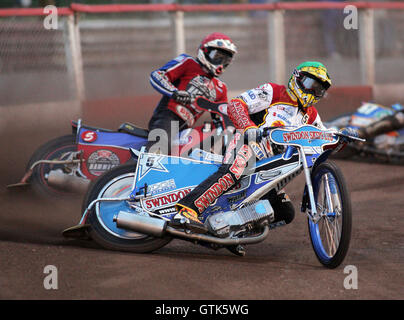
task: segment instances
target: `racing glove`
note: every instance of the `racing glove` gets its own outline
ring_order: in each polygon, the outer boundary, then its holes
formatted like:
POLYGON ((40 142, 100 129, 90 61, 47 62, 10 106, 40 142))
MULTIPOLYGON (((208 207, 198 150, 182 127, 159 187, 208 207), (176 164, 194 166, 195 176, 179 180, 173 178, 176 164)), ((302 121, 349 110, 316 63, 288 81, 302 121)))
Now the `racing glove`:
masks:
POLYGON ((250 127, 245 130, 244 135, 245 142, 247 142, 249 146, 259 160, 263 159, 265 156, 265 154, 259 144, 262 141, 263 135, 262 131, 257 127, 250 127))
POLYGON ((253 141, 259 143, 262 141, 263 135, 262 131, 257 127, 248 127, 244 132, 244 137, 246 142, 250 142, 253 141))
POLYGON ((191 95, 189 92, 182 90, 177 90, 176 92, 175 90, 171 97, 173 99, 177 102, 183 105, 187 105, 191 103, 192 99, 191 95))

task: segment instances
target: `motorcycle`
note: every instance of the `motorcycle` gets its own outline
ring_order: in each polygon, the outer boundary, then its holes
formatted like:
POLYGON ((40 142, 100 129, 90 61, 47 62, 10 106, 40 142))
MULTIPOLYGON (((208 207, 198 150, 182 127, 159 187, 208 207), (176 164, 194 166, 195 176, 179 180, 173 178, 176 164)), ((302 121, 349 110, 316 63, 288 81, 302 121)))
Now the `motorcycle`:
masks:
POLYGON ((172 220, 176 213, 175 204, 220 167, 221 162, 214 160, 209 161, 195 157, 185 159, 180 157, 146 153, 142 150, 131 150, 136 163, 116 167, 99 178, 88 190, 83 203, 83 212, 80 222, 76 225, 63 231, 63 235, 67 238, 92 239, 106 249, 144 253, 156 250, 168 244, 173 238, 185 240, 214 249, 226 248, 237 255, 245 255, 243 245, 259 243, 266 239, 271 229, 284 225, 284 221, 274 221, 274 214, 269 195, 277 192, 304 171, 306 182, 303 194, 301 211, 307 215, 310 238, 315 253, 320 263, 329 268, 334 268, 341 264, 348 250, 351 233, 352 215, 349 193, 342 172, 335 164, 326 161, 330 154, 340 148, 347 141, 362 140, 333 130, 322 130, 310 124, 298 127, 276 127, 261 129, 263 134, 274 144, 284 146, 285 151, 272 157, 259 160, 247 168, 238 184, 232 186, 230 177, 224 178, 212 187, 212 192, 218 192, 217 188, 221 189, 222 195, 212 204, 206 202, 206 209, 200 218, 209 231, 205 234, 195 233, 183 225, 173 224, 172 220))
MULTIPOLYGON (((404 164, 404 128, 397 130, 378 135, 372 139, 368 139, 365 143, 361 142, 357 142, 346 146, 342 151, 334 155, 335 158, 342 159, 347 159, 378 160, 384 162, 396 164, 404 164)), ((345 127, 349 127, 355 129, 366 127, 387 116, 393 115, 396 111, 404 110, 404 106, 397 104, 388 107, 373 103, 364 102, 356 111, 338 116, 324 123, 325 127, 339 129, 345 127)))
MULTIPOLYGON (((40 195, 51 197, 62 197, 68 194, 85 192, 90 182, 109 170, 119 165, 126 163, 131 160, 130 148, 138 150, 147 144, 149 131, 138 127, 128 122, 122 123, 117 131, 84 125, 80 119, 76 122, 72 121, 72 134, 59 137, 47 142, 36 150, 31 157, 26 167, 26 172, 19 183, 8 185, 8 189, 30 186, 40 195)), ((214 139, 219 144, 217 153, 220 153, 227 143, 226 118, 226 103, 211 103, 203 97, 196 97, 192 105, 200 113, 207 111, 211 114, 212 121, 206 121, 203 125, 183 130, 179 129, 178 135, 174 142, 171 153, 178 156, 187 157, 191 151, 204 154, 204 150, 195 147, 202 146, 204 141, 214 139)))

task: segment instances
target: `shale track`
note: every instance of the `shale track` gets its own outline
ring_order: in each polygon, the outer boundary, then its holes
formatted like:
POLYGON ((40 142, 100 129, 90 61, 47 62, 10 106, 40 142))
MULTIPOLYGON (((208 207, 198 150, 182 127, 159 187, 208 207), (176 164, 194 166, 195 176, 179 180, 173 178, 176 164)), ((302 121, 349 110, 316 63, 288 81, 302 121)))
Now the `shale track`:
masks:
POLYGON ((347 180, 351 196, 353 209, 353 225, 351 245, 347 257, 341 266, 334 270, 325 269, 317 261, 309 241, 306 217, 298 211, 303 187, 303 175, 299 177, 286 188, 295 204, 297 214, 295 219, 290 225, 273 230, 263 243, 247 247, 247 255, 242 258, 234 256, 226 250, 214 251, 175 239, 167 246, 151 254, 135 254, 107 251, 99 248, 90 241, 65 240, 61 234, 62 230, 77 223, 80 215, 81 198, 46 201, 40 199, 29 191, 10 192, 5 189, 5 185, 16 182, 21 176, 30 153, 41 143, 51 137, 30 135, 28 144, 27 136, 12 133, 2 138, 3 149, 1 159, 0 220, 0 299, 18 300, 23 299, 151 299, 209 299, 263 300, 280 299, 402 299, 404 295, 404 278, 402 270, 404 263, 404 167, 373 163, 337 161, 347 180), (57 289, 46 289, 44 285, 46 266, 56 266, 58 276, 57 289), (352 266, 356 267, 358 277, 357 288, 346 288, 347 278, 352 272, 352 266))

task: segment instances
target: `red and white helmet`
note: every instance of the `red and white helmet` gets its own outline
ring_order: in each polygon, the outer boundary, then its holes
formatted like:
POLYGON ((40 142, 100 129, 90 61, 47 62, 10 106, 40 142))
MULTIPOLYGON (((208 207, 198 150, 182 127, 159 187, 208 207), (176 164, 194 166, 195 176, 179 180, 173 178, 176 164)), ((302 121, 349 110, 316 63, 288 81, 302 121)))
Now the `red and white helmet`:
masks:
POLYGON ((235 53, 237 53, 237 49, 235 45, 231 39, 226 35, 222 33, 216 32, 211 34, 210 34, 204 38, 199 48, 197 57, 201 64, 207 68, 212 74, 216 76, 220 75, 223 71, 231 62, 235 53))

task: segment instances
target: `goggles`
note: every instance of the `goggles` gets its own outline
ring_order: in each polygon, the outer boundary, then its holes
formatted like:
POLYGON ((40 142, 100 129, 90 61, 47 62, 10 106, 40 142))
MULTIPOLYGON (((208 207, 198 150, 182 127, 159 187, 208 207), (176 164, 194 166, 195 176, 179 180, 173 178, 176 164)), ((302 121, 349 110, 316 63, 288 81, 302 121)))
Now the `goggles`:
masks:
POLYGON ((303 75, 299 80, 299 85, 303 92, 309 94, 311 94, 318 98, 320 98, 324 96, 328 87, 320 81, 306 75, 303 75))
POLYGON ((223 65, 223 67, 227 67, 230 63, 233 57, 233 54, 225 50, 224 50, 213 48, 208 51, 207 57, 209 62, 214 65, 223 65))

